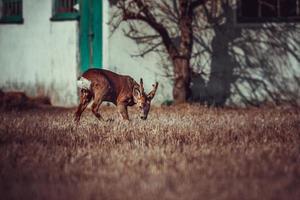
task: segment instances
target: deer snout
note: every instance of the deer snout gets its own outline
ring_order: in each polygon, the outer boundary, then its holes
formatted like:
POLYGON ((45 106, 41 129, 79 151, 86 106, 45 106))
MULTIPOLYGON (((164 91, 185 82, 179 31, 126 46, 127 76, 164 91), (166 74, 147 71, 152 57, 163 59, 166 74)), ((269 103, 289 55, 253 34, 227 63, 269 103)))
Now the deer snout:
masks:
POLYGON ((148 118, 146 116, 142 116, 140 117, 142 120, 146 120, 148 118))

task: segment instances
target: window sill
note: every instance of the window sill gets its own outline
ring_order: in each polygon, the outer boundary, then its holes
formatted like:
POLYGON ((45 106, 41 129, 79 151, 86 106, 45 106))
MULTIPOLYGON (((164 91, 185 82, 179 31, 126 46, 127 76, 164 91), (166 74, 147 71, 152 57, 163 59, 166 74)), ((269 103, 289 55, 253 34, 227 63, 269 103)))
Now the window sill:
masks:
POLYGON ((244 24, 251 23, 295 23, 300 22, 300 17, 296 16, 298 17, 252 17, 254 18, 248 17, 238 17, 237 20, 238 23, 246 23, 244 24))
POLYGON ((61 21, 74 20, 78 20, 79 18, 79 14, 77 13, 58 13, 56 14, 49 19, 52 21, 61 21))
POLYGON ((24 22, 24 21, 23 17, 16 16, 12 16, 10 17, 2 17, 0 20, 0 24, 23 24, 24 22))

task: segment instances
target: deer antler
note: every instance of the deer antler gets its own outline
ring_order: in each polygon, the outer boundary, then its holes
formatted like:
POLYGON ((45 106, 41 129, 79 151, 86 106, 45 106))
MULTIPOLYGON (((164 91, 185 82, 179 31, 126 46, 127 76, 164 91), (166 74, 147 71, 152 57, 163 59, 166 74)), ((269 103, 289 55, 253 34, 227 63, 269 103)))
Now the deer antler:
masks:
POLYGON ((153 90, 148 94, 148 98, 151 99, 153 99, 155 95, 156 91, 158 87, 158 82, 156 82, 156 83, 151 86, 153 86, 153 90))
POLYGON ((143 79, 141 77, 140 82, 140 90, 141 96, 144 92, 143 79))

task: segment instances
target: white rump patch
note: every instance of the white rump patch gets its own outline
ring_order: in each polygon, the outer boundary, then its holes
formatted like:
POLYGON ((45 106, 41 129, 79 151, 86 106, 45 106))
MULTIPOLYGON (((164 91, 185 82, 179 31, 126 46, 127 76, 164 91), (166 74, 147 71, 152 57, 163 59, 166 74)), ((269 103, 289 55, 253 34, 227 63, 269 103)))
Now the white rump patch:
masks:
POLYGON ((85 89, 90 90, 91 82, 91 81, 83 77, 80 77, 79 81, 78 79, 77 82, 77 86, 82 89, 85 89))

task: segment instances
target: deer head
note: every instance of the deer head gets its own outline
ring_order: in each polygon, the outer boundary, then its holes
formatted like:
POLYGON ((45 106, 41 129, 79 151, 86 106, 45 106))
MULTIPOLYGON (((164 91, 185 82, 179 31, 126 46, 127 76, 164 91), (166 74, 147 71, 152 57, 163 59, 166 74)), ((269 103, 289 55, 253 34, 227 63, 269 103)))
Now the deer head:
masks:
POLYGON ((157 81, 154 85, 153 83, 153 87, 152 91, 147 94, 144 91, 143 80, 141 77, 139 87, 135 87, 133 90, 133 93, 134 101, 137 105, 138 108, 140 112, 140 118, 144 120, 146 120, 150 109, 151 103, 151 101, 154 97, 158 86, 158 82, 157 81))

